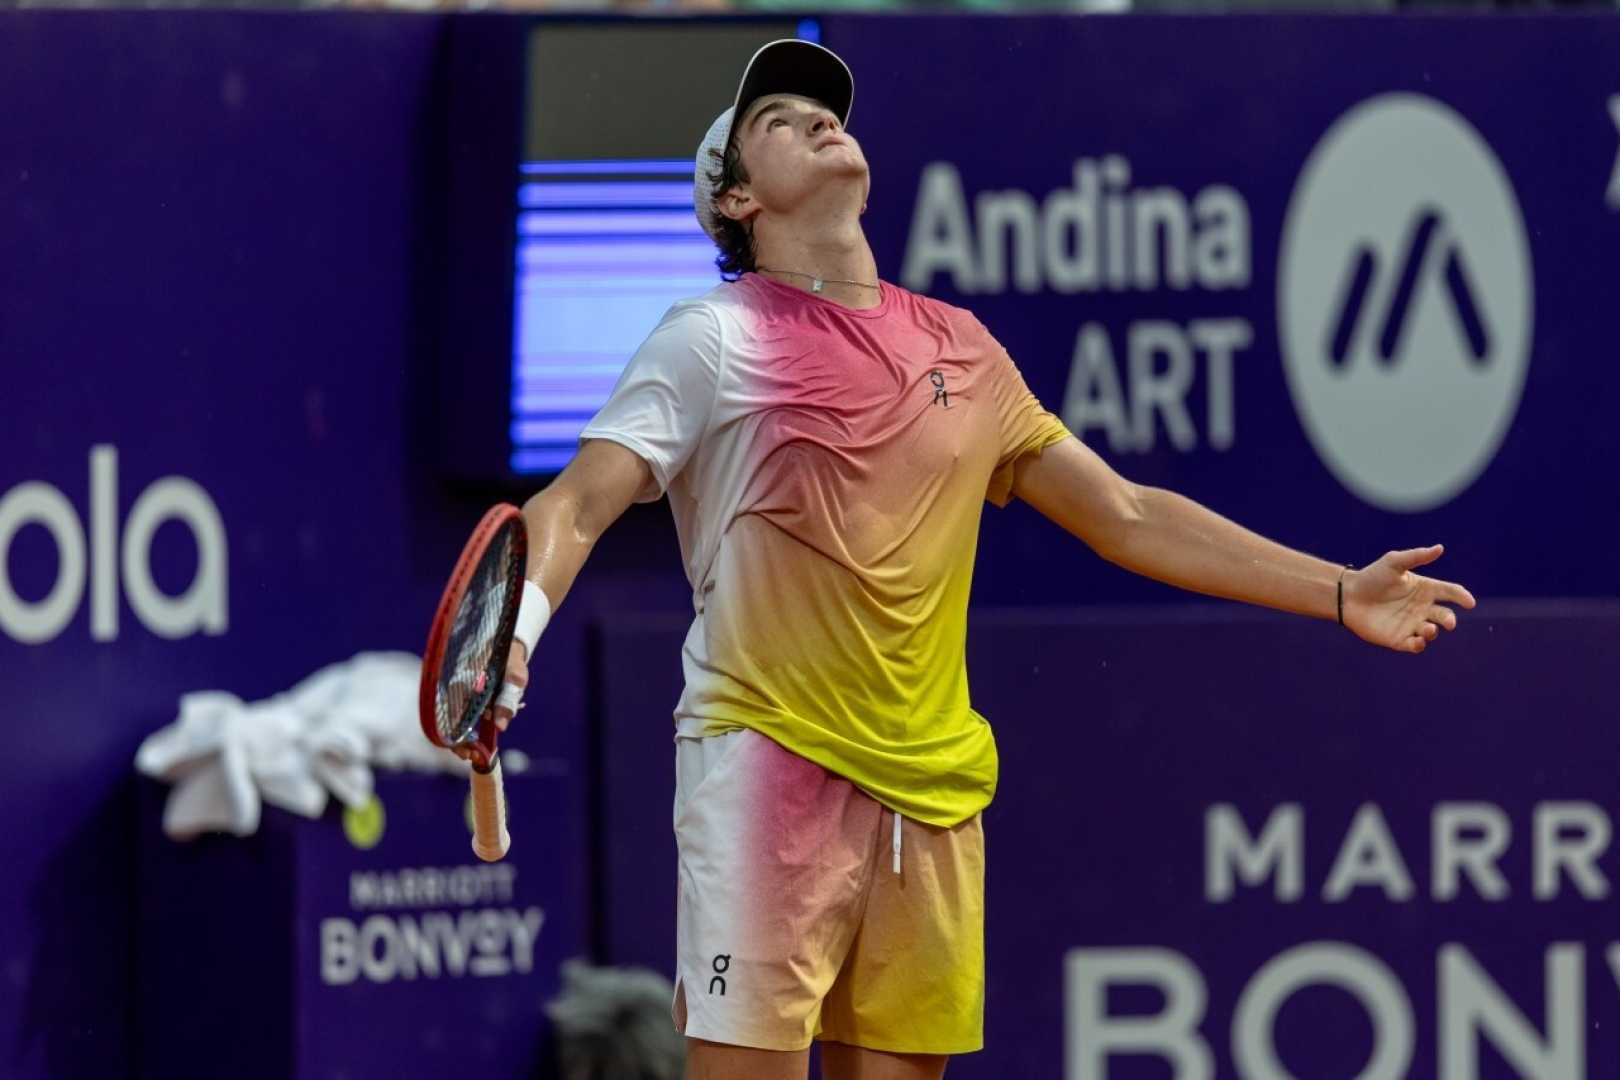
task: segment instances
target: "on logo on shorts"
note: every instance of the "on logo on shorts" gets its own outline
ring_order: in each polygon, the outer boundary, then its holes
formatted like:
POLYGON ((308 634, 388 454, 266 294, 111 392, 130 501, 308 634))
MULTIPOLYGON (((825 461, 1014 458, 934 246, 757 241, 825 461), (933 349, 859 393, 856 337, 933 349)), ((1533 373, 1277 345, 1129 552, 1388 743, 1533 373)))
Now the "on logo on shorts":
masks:
POLYGON ((711 979, 709 986, 709 995, 715 995, 717 983, 719 996, 725 996, 726 990, 726 982, 723 976, 729 969, 731 958, 730 954, 717 954, 712 961, 712 967, 716 973, 711 979))

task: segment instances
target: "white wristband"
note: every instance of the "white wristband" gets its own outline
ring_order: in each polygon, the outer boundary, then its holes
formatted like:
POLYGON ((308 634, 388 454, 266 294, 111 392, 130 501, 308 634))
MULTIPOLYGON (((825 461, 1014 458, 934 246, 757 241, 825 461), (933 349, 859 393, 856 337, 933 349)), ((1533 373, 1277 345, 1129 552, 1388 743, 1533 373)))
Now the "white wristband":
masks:
POLYGON ((523 592, 514 633, 514 640, 523 642, 527 657, 532 658, 534 646, 549 621, 552 611, 549 600, 543 590, 533 582, 526 579, 523 585, 523 592))

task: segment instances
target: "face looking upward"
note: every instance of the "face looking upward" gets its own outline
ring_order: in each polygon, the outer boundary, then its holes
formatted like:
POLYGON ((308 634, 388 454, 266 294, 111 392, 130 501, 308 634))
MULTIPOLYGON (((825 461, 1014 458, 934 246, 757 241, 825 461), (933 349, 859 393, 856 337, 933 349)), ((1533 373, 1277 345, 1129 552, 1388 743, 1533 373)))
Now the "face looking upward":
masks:
POLYGON ((774 93, 753 103, 733 131, 748 181, 733 188, 719 201, 719 211, 737 220, 747 220, 762 212, 790 215, 815 203, 832 210, 847 202, 857 212, 864 206, 870 183, 867 163, 858 143, 843 129, 833 111, 816 101, 796 95, 774 93))

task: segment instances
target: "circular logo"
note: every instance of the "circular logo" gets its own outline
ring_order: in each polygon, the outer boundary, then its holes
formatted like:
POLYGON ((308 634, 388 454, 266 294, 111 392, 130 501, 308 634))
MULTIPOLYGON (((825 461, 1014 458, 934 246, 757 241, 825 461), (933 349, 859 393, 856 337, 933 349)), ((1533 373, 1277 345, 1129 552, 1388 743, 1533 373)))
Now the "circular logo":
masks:
POLYGON ((386 821, 383 805, 374 793, 367 803, 358 808, 345 806, 342 817, 345 835, 353 846, 362 850, 369 850, 379 843, 385 831, 386 821))
POLYGON ((1348 489, 1370 504, 1392 511, 1416 512, 1440 506, 1467 488, 1491 462, 1516 413, 1530 358, 1533 304, 1532 266, 1526 230, 1509 179, 1487 143, 1460 114, 1431 98, 1405 93, 1376 96, 1351 108, 1321 137, 1300 174, 1286 213, 1278 269, 1279 339, 1288 385, 1303 426, 1323 462, 1348 489))

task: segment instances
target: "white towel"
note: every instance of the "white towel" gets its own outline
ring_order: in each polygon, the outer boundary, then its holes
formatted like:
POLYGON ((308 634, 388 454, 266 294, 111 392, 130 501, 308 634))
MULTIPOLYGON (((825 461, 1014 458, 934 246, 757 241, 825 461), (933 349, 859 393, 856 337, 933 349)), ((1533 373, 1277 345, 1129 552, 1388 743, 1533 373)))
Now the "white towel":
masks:
POLYGON ((145 739, 136 754, 136 767, 143 774, 175 784, 165 808, 163 828, 174 839, 187 839, 212 830, 247 836, 257 830, 263 801, 312 819, 321 816, 331 795, 349 807, 365 805, 373 791, 372 767, 465 773, 468 767, 460 758, 429 743, 420 730, 416 706, 420 659, 408 653, 361 653, 350 660, 323 668, 287 691, 260 702, 246 703, 230 693, 203 690, 182 696, 177 720, 145 739))

